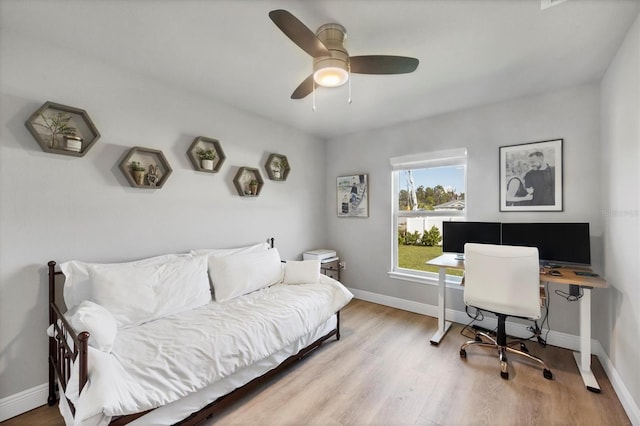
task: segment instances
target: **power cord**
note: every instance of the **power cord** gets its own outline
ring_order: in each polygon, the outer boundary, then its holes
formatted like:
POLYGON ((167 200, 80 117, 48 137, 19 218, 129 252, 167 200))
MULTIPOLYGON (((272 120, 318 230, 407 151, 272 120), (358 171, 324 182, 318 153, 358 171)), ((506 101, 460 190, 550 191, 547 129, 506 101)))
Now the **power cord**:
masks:
MULTIPOLYGON (((539 328, 537 321, 538 320, 534 320, 534 327, 528 327, 527 330, 531 332, 532 336, 528 340, 533 340, 533 338, 536 338, 541 347, 546 347, 548 335, 550 331, 549 317, 550 307, 550 298, 546 297, 544 305, 545 313, 539 328), (547 329, 544 338, 542 336, 542 329, 546 325, 547 329)), ((548 294, 548 282, 545 286, 545 293, 548 294)))
POLYGON ((470 339, 475 339, 475 334, 474 332, 472 336, 465 334, 465 331, 470 328, 475 321, 480 321, 484 320, 484 316, 483 312, 479 309, 476 308, 476 312, 473 316, 469 311, 469 306, 465 306, 465 311, 468 317, 472 320, 461 329, 460 334, 470 339))
POLYGON ((531 326, 526 329, 531 332, 532 336, 528 339, 525 340, 533 340, 534 336, 536 338, 541 347, 545 348, 547 344, 545 339, 542 336, 542 332, 539 326, 538 325, 537 320, 534 320, 534 325, 533 327, 531 326))

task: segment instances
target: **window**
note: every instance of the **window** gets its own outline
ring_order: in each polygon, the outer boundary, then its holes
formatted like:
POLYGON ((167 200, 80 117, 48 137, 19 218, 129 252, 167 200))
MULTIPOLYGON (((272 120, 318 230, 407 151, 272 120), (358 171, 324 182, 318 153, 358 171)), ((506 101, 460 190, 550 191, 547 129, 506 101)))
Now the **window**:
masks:
MULTIPOLYGON (((466 148, 391 158, 392 174, 392 266, 390 275, 397 278, 423 281, 437 278, 437 268, 428 266, 425 262, 442 254, 442 222, 450 220, 464 220, 466 213, 465 199, 466 185, 466 148)), ((457 271, 447 271, 452 275, 462 275, 457 271)))

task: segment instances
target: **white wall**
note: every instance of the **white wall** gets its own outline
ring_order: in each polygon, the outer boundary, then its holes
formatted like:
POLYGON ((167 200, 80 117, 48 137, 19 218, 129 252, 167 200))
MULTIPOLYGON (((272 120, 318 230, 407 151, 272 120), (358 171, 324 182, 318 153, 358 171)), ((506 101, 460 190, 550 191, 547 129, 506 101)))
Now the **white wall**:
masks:
MULTIPOLYGON (((604 245, 606 277, 611 287, 606 300, 598 305, 604 313, 598 326, 598 337, 610 359, 623 379, 636 405, 640 407, 640 366, 638 350, 640 339, 640 221, 640 174, 638 166, 640 161, 640 16, 639 15, 612 62, 602 82, 602 155, 604 162, 602 201, 604 208, 604 245)), ((640 418, 639 411, 635 417, 640 418)))
POLYGON ((194 248, 235 246, 263 241, 273 235, 283 258, 297 258, 303 250, 325 246, 325 143, 296 131, 166 85, 48 44, 47 40, 29 41, 3 30, 0 36, 0 111, 0 399, 47 382, 47 290, 45 265, 48 260, 117 261, 194 248), (28 117, 47 100, 86 109, 102 136, 83 159, 43 152, 24 126, 28 117), (163 150, 174 171, 162 189, 152 190, 129 187, 117 165, 129 148, 137 145, 163 150), (202 135, 219 139, 228 158, 218 174, 195 172, 185 152, 195 137, 202 135), (239 198, 231 181, 239 166, 259 167, 266 182, 259 198, 239 198), (292 168, 287 182, 269 182, 263 166, 271 151, 287 155, 292 168))
MULTIPOLYGON (((374 293, 437 306, 437 287, 388 278, 391 261, 391 182, 390 157, 464 147, 468 148, 468 159, 466 201, 468 220, 507 221, 582 221, 590 223, 592 238, 592 260, 597 270, 602 268, 601 240, 603 235, 600 177, 601 166, 599 132, 599 87, 594 84, 462 111, 332 140, 327 145, 327 208, 329 240, 348 266, 341 278, 349 287, 374 293), (500 146, 564 138, 564 212, 499 212, 498 187, 498 155, 500 146), (370 187, 370 217, 366 219, 336 218, 334 189, 336 176, 368 172, 370 187)), ((578 306, 552 294, 551 324, 552 330, 578 335, 578 306)), ((450 290, 447 302, 448 307, 464 312, 461 290, 450 290)), ((594 298, 599 297, 600 291, 595 289, 594 298)))

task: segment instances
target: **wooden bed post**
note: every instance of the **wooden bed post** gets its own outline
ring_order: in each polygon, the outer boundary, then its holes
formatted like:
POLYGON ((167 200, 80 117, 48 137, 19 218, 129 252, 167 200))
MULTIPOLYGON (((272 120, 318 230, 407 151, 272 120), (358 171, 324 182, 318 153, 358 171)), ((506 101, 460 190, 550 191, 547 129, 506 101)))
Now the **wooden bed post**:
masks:
POLYGON ((82 390, 87 381, 88 377, 88 341, 90 334, 87 332, 82 332, 78 335, 79 349, 78 347, 79 365, 79 390, 82 390))
MULTIPOLYGON (((55 337, 49 337, 49 392, 47 401, 49 406, 54 406, 57 400, 55 385, 55 375, 54 358, 56 355, 56 348, 55 337)), ((55 302, 55 269, 56 261, 49 261, 48 264, 49 298, 49 326, 55 322, 55 315, 53 306, 55 302)))

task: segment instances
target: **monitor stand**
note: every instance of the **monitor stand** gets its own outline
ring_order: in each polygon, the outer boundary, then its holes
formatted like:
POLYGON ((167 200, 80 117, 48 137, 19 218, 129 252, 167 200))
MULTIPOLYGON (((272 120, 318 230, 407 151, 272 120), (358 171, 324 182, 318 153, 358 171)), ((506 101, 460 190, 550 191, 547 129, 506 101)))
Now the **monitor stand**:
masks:
POLYGON ((459 253, 455 255, 455 259, 458 260, 464 261, 465 259, 464 255, 463 253, 459 253))

